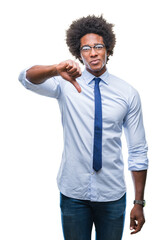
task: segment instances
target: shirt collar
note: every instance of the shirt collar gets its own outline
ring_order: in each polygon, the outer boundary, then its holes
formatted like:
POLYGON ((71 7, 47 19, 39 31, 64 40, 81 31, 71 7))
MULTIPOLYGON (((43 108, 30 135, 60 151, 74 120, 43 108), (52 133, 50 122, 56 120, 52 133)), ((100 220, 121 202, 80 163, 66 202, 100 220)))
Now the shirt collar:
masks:
MULTIPOLYGON (((85 69, 82 74, 83 77, 86 83, 89 85, 93 80, 96 76, 95 76, 89 72, 85 69)), ((102 81, 108 85, 109 83, 109 73, 107 69, 106 70, 101 76, 98 77, 101 78, 102 81)))

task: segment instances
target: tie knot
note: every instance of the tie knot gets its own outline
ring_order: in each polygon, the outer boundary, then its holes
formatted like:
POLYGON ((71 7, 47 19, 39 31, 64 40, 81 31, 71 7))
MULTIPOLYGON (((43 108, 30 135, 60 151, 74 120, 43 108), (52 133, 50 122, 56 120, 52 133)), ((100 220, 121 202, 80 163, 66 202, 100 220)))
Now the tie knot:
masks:
POLYGON ((99 84, 99 83, 101 80, 101 78, 94 78, 95 82, 95 84, 99 84))

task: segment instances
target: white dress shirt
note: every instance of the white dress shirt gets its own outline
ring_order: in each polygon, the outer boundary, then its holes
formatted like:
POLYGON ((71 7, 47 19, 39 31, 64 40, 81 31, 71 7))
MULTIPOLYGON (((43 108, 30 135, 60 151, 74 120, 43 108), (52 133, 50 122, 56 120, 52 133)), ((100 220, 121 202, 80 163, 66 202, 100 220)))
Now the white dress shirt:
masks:
POLYGON ((28 89, 40 94, 57 99, 60 107, 64 137, 64 147, 61 164, 58 172, 57 181, 58 187, 61 193, 69 197, 86 200, 102 202, 118 200, 126 193, 126 187, 124 177, 124 166, 121 143, 122 128, 124 128, 129 153, 128 166, 130 171, 146 170, 148 168, 147 147, 144 128, 143 124, 142 113, 140 98, 138 93, 131 85, 106 71, 103 75, 100 76, 101 80, 99 85, 101 94, 102 108, 102 169, 97 173, 93 169, 94 116, 94 76, 85 70, 77 80, 82 90, 79 94, 75 87, 69 82, 63 79, 61 76, 53 77, 41 84, 33 84, 26 79, 26 70, 23 70, 19 77, 20 82, 28 89))

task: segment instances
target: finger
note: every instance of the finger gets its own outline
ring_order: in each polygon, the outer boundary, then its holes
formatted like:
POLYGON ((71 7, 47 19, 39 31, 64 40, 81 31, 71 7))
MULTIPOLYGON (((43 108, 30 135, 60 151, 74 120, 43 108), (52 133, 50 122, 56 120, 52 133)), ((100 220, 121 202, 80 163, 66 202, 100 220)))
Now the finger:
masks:
POLYGON ((131 234, 135 234, 139 232, 143 226, 144 222, 145 221, 140 220, 142 221, 139 221, 135 228, 135 232, 134 230, 131 234))
POLYGON ((82 72, 81 74, 81 69, 78 63, 74 63, 77 65, 74 67, 74 71, 70 71, 72 70, 69 71, 73 74, 70 74, 75 77, 77 76, 77 77, 81 76, 82 72), (76 72, 75 70, 76 68, 76 72))
POLYGON ((80 72, 80 68, 78 64, 77 63, 73 63, 73 66, 69 66, 67 67, 67 71, 71 76, 75 75, 80 72))
POLYGON ((135 219, 131 218, 130 221, 130 230, 134 230, 136 228, 136 224, 135 219))
POLYGON ((80 67, 78 67, 77 71, 72 74, 73 77, 76 78, 81 76, 82 74, 80 67))
POLYGON ((66 67, 67 72, 69 72, 73 67, 73 63, 72 62, 68 62, 68 65, 66 67))
POLYGON ((71 69, 67 70, 68 74, 70 74, 71 75, 76 73, 77 71, 77 67, 72 67, 71 69))
POLYGON ((81 76, 81 75, 78 71, 76 72, 72 73, 74 74, 69 74, 71 77, 75 79, 81 76))
POLYGON ((69 71, 73 68, 77 68, 77 63, 71 60, 67 62, 66 70, 67 69, 69 71))
POLYGON ((131 232, 132 235, 137 233, 142 229, 137 227, 134 231, 131 232))
POLYGON ((80 94, 81 91, 81 88, 77 81, 76 80, 72 80, 71 82, 80 94))

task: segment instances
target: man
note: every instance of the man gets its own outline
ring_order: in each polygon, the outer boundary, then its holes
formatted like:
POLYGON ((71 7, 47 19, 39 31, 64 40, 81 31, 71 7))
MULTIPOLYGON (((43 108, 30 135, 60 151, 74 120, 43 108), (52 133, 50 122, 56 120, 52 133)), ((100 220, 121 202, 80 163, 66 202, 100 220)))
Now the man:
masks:
POLYGON ((130 215, 130 228, 134 234, 140 231, 145 221, 143 210, 144 202, 144 190, 148 165, 147 152, 147 146, 143 124, 140 98, 138 92, 129 84, 108 72, 106 65, 110 55, 112 55, 116 40, 113 31, 113 25, 109 23, 102 17, 89 16, 77 20, 73 22, 67 32, 67 37, 66 41, 70 51, 79 61, 85 65, 85 69, 82 74, 79 64, 72 60, 64 61, 58 64, 47 66, 34 66, 27 70, 23 71, 20 75, 19 79, 26 88, 42 95, 57 98, 62 116, 62 122, 64 133, 64 147, 61 164, 58 175, 57 181, 60 192, 60 202, 63 232, 65 240, 90 240, 93 222, 95 224, 96 236, 96 240, 121 240, 123 231, 126 201, 126 190, 124 178, 124 167, 121 149, 121 141, 122 127, 124 127, 129 153, 128 164, 134 181, 135 191, 135 197, 134 206, 130 215))

